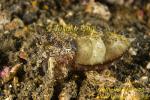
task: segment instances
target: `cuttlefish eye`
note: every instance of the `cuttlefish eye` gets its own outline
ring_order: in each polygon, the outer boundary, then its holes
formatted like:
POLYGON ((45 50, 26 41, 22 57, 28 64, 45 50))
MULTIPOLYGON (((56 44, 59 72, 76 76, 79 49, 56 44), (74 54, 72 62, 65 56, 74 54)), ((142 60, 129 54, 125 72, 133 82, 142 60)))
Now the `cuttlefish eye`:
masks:
POLYGON ((77 64, 86 65, 90 65, 103 64, 109 62, 107 61, 112 61, 117 58, 121 56, 128 48, 129 46, 129 42, 127 38, 123 36, 112 33, 110 33, 103 37, 99 36, 100 35, 94 36, 87 36, 81 37, 77 39, 77 46, 78 50, 77 51, 76 62, 77 64))

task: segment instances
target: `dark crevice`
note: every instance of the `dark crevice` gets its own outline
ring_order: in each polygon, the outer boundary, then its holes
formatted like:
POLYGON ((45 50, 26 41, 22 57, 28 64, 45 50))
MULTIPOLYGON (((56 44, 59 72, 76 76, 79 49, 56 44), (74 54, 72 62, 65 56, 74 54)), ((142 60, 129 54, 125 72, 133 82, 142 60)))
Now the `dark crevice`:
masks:
POLYGON ((58 81, 54 87, 54 90, 53 95, 51 99, 52 100, 58 100, 59 98, 58 97, 61 92, 62 88, 61 82, 60 84, 58 81))
POLYGON ((0 51, 0 70, 4 69, 3 68, 2 66, 6 66, 7 65, 9 61, 8 54, 4 53, 6 52, 0 51))

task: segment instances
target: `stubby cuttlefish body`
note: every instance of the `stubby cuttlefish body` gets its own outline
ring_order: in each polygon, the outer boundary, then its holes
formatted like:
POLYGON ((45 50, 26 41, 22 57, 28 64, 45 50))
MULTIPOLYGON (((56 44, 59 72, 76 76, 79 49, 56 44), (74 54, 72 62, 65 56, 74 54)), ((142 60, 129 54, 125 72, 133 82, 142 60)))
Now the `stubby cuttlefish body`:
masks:
MULTIPOLYGON (((108 30, 106 30, 106 32, 99 31, 101 32, 99 32, 94 28, 90 25, 83 25, 79 26, 67 25, 65 26, 55 25, 53 26, 49 26, 48 30, 49 29, 51 33, 55 33, 56 37, 58 37, 58 39, 64 41, 63 37, 65 38, 67 37, 72 38, 75 42, 76 48, 75 54, 75 58, 74 63, 75 61, 75 66, 78 65, 85 65, 89 66, 98 65, 102 65, 106 63, 114 60, 122 55, 128 48, 130 44, 129 40, 124 36, 122 35, 117 34, 108 30)), ((61 43, 64 45, 65 47, 65 43, 61 43)), ((65 41, 67 40, 68 42, 68 38, 65 41)), ((72 49, 71 46, 70 48, 72 49)))
POLYGON ((130 43, 129 42, 127 38, 121 35, 116 34, 112 33, 107 33, 103 36, 97 35, 91 36, 87 36, 81 37, 77 39, 77 44, 78 50, 77 52, 76 63, 83 65, 90 65, 103 64, 109 62, 107 61, 112 61, 122 55, 128 48, 130 43))

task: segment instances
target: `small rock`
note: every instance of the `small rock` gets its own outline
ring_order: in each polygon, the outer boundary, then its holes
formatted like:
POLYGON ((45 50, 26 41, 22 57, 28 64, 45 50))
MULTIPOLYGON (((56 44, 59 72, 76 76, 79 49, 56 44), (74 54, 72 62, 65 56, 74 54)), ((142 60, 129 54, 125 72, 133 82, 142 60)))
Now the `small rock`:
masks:
POLYGON ((150 69, 150 62, 149 62, 146 67, 148 69, 150 69))
POLYGON ((13 100, 13 96, 11 95, 4 100, 13 100))
POLYGON ((65 17, 68 18, 72 16, 73 16, 74 13, 72 11, 68 11, 65 17))
POLYGON ((3 11, 0 11, 0 30, 3 30, 4 29, 4 25, 10 22, 10 17, 7 12, 3 11))
POLYGON ((24 60, 27 60, 28 58, 28 54, 24 51, 20 51, 19 55, 19 59, 20 58, 24 60))
MULTIPOLYGON (((4 83, 5 83, 14 78, 14 77, 20 68, 21 66, 21 64, 16 64, 16 65, 11 68, 12 69, 7 69, 7 73, 6 70, 2 78, 4 83)), ((7 67, 6 66, 6 68, 7 68, 7 67)), ((4 70, 5 70, 5 69, 4 68, 4 70)), ((1 73, 2 73, 2 72, 1 71, 1 73)))
POLYGON ((12 85, 9 85, 9 88, 12 88, 12 85))
POLYGON ((43 52, 42 55, 44 58, 47 58, 46 52, 43 52))
POLYGON ((142 76, 140 80, 144 83, 147 83, 148 81, 148 77, 146 76, 142 76))
POLYGON ((2 78, 7 77, 10 70, 10 68, 6 66, 0 73, 0 77, 2 78))
POLYGON ((10 18, 7 12, 3 11, 1 12, 0 10, 0 25, 5 25, 5 24, 10 22, 10 18))
POLYGON ((149 11, 150 9, 150 4, 149 2, 146 6, 146 10, 149 11))
POLYGON ((65 21, 61 18, 58 18, 59 24, 63 26, 67 26, 66 25, 65 21))
POLYGON ((137 53, 135 49, 134 48, 130 48, 129 51, 130 54, 134 56, 138 54, 137 53))
POLYGON ((93 2, 89 2, 89 4, 87 4, 85 8, 85 12, 96 14, 101 18, 105 20, 109 20, 111 16, 111 14, 107 6, 100 3, 93 2))

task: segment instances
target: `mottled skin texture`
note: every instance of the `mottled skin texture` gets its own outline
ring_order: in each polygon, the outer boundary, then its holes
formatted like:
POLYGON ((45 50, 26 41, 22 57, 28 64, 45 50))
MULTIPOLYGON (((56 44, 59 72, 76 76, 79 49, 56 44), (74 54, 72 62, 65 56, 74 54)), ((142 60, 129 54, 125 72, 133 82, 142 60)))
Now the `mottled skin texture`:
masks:
POLYGON ((73 49, 70 45, 66 44, 64 42, 67 38, 65 37, 72 38, 75 42, 76 47, 75 56, 75 64, 86 65, 95 65, 99 64, 103 65, 103 64, 114 60, 119 57, 128 49, 129 45, 130 44, 128 39, 126 37, 119 35, 116 33, 108 31, 105 32, 107 33, 103 33, 99 32, 90 25, 82 25, 78 26, 68 25, 63 26, 55 24, 53 25, 48 26, 48 31, 56 33, 53 35, 57 34, 56 37, 59 41, 63 42, 64 44, 64 46, 69 46, 70 50, 74 50, 73 49))

